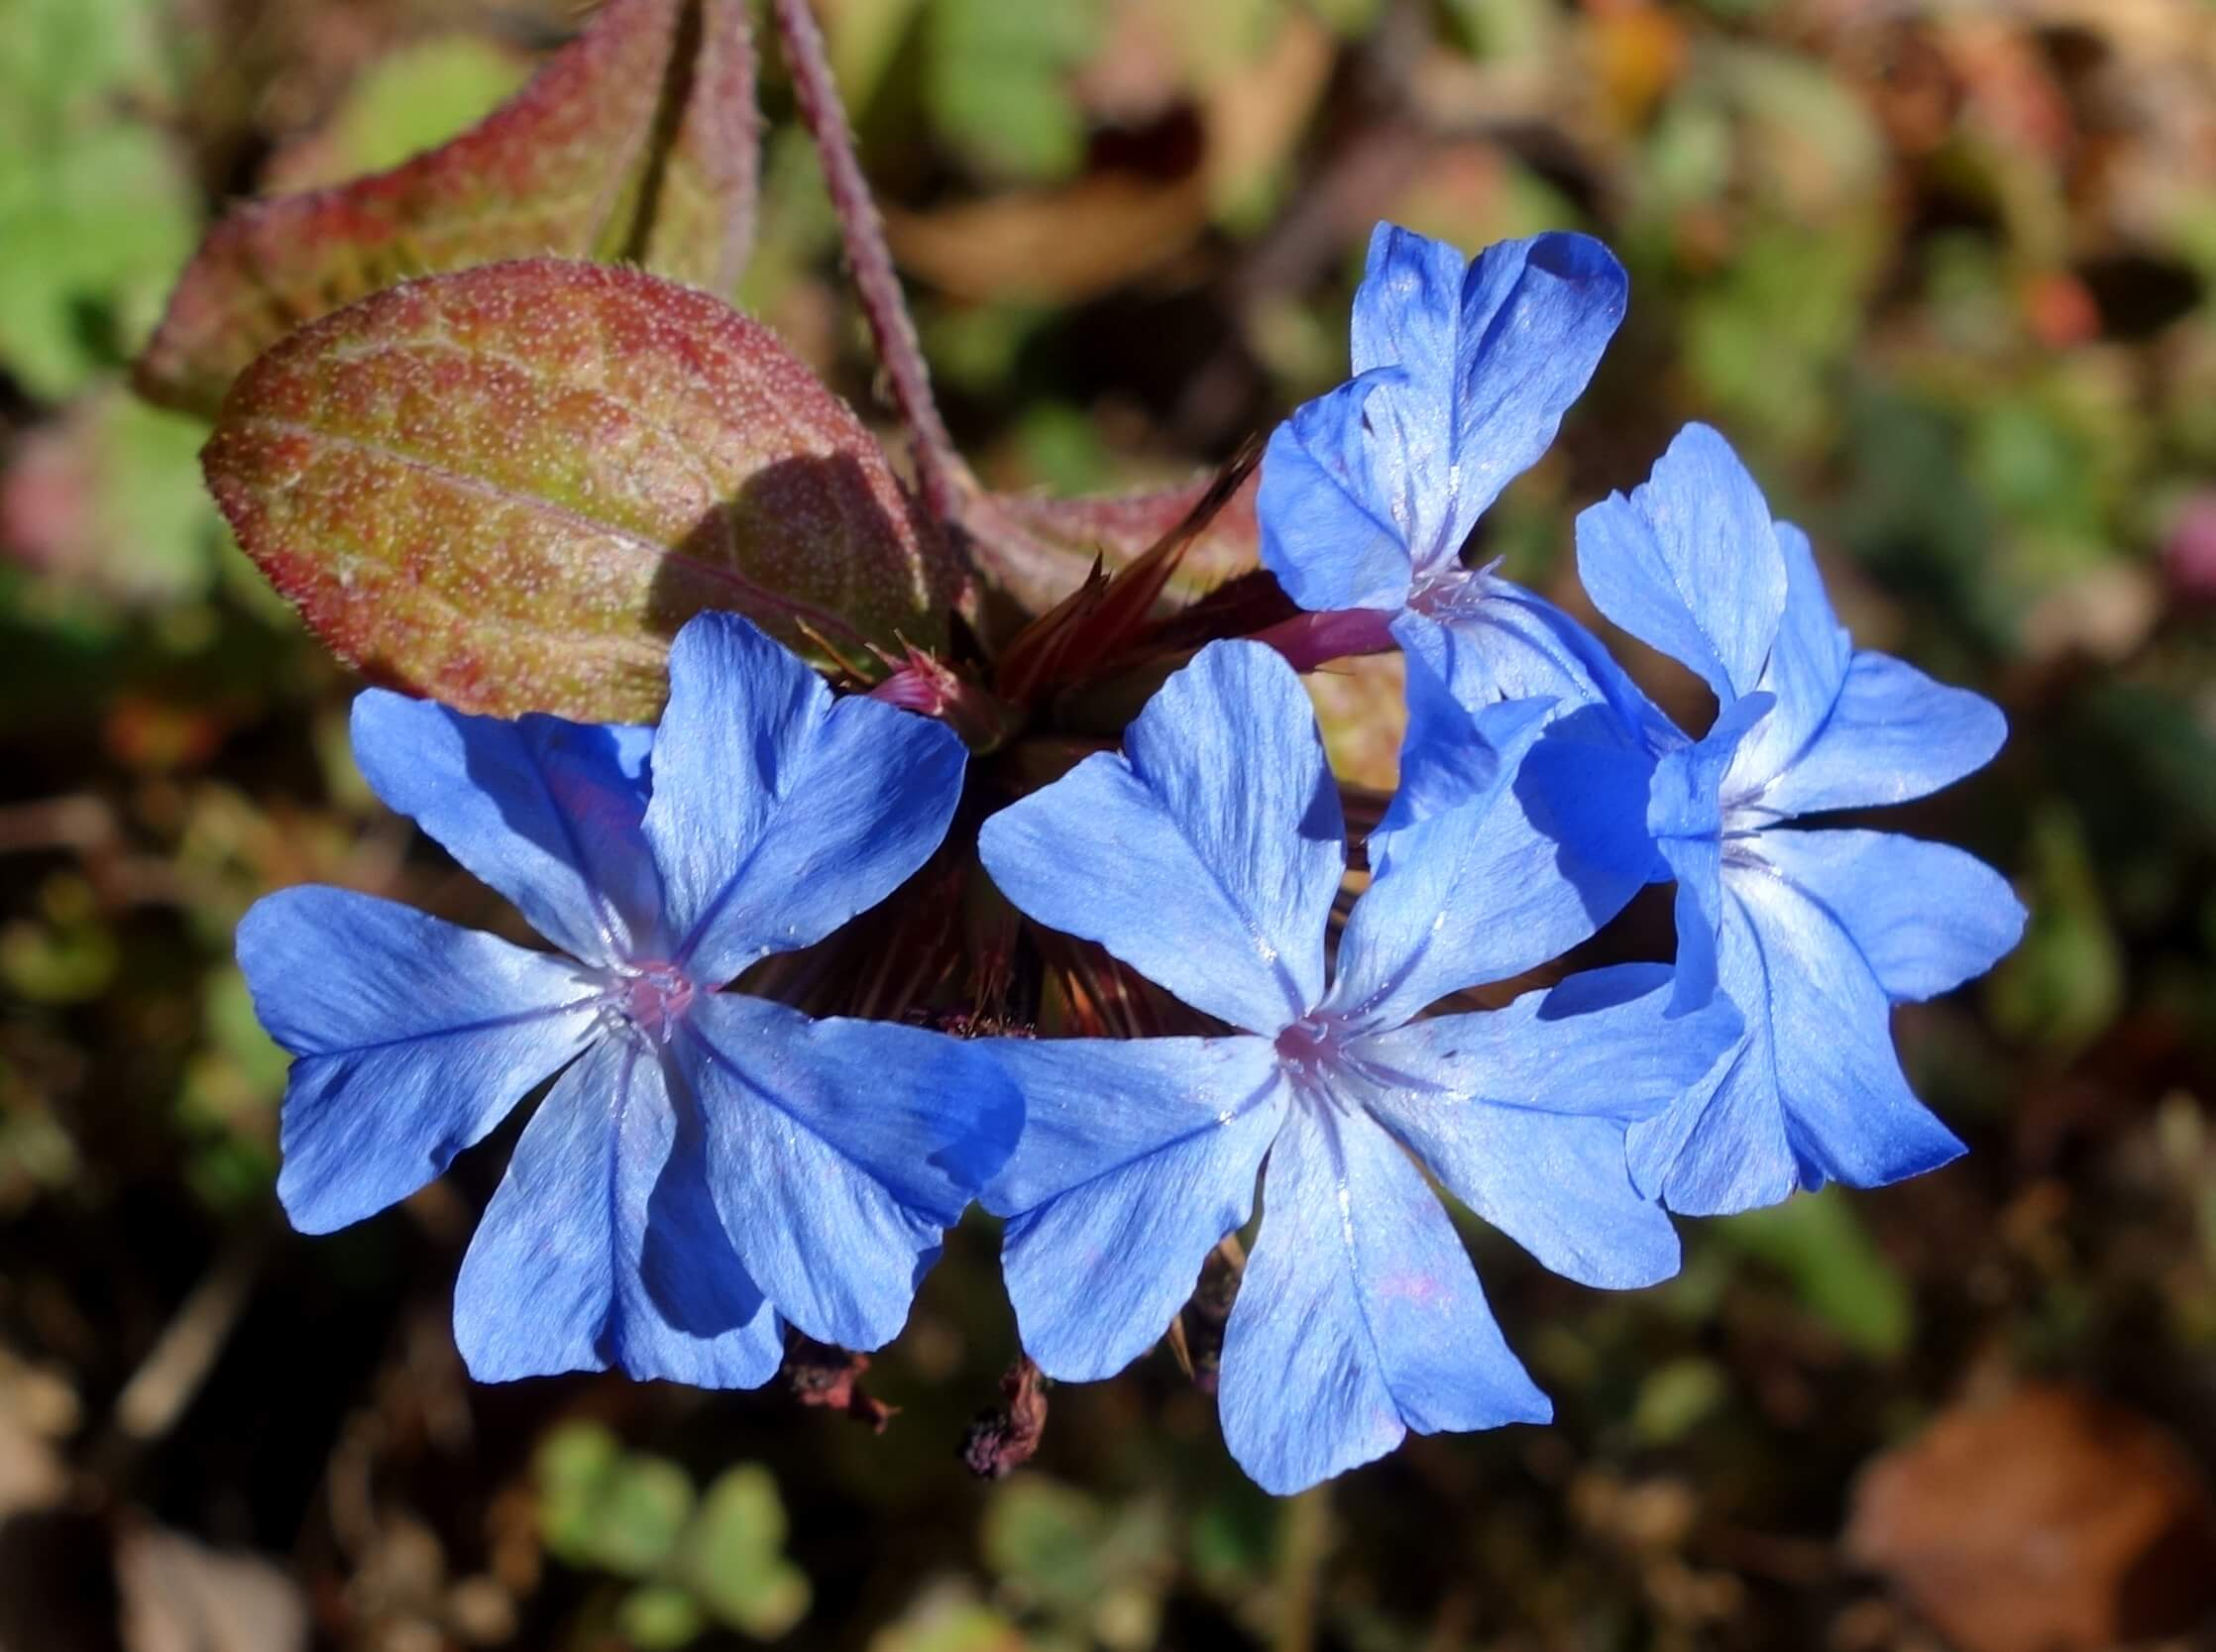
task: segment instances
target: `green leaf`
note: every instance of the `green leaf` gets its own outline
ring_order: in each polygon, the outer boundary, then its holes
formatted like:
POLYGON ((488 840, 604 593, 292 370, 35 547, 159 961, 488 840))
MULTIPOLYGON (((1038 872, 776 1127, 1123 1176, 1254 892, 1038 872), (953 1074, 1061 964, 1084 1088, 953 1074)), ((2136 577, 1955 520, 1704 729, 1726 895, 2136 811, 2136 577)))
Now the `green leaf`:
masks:
POLYGON ((940 646, 960 574, 917 515, 877 445, 850 411, 761 327, 710 296, 631 270, 537 259, 437 277, 369 298, 294 335, 256 363, 234 388, 203 457, 209 486, 245 549, 336 653, 372 676, 476 712, 511 715, 534 708, 589 720, 650 719, 664 695, 667 640, 703 608, 740 610, 802 653, 865 658, 866 644, 940 646))
POLYGON ((1709 1229, 1722 1242, 1777 1270, 1793 1283, 1802 1305, 1857 1352, 1876 1357, 1894 1357, 1907 1346, 1913 1331, 1914 1304, 1907 1283, 1871 1240, 1848 1195, 1835 1186, 1813 1194, 1800 1194, 1775 1207, 1725 1218, 1709 1229))
POLYGON ((2126 988, 2124 952, 2112 926, 2094 859, 2077 819, 2065 805, 2049 800, 2034 817, 2029 845, 2032 890, 2031 917, 2022 942, 1996 969, 1987 990, 1995 1023, 2009 1034, 2044 1045, 2059 1061, 2075 1055, 2106 1031, 2123 1009, 2126 988))
POLYGON ((165 95, 159 0, 10 0, 0 45, 0 130, 52 132, 98 116, 109 101, 120 96, 143 99, 165 95))
POLYGON ((1632 1430, 1643 1445, 1666 1446, 1680 1441, 1728 1398, 1728 1384, 1720 1368, 1714 1361, 1688 1356, 1660 1365, 1641 1379, 1631 1415, 1632 1430))
POLYGON ((153 126, 125 116, 125 108, 159 109, 169 100, 151 0, 14 0, 0 35, 0 363, 35 395, 58 401, 98 372, 126 363, 158 315, 164 291, 189 250, 197 219, 193 187, 178 164, 174 144, 153 126))
POLYGON ((637 1579, 655 1578, 671 1561, 694 1510, 696 1492, 682 1468, 664 1459, 625 1451, 614 1435, 599 1424, 578 1422, 561 1425, 538 1447, 533 1466, 538 1490, 540 1535, 548 1550, 569 1564, 637 1579))
POLYGON ((1146 1498, 1111 1509, 1080 1489, 1029 1473, 1004 1482, 996 1490, 986 1512, 980 1541, 987 1566, 1004 1580, 1012 1595, 1029 1599, 1060 1627, 1083 1631, 1079 1637, 1124 1652, 1156 1644, 1162 1597, 1173 1569, 1172 1534, 1159 1504, 1146 1498))
POLYGON ((774 1639, 786 1633, 806 1615, 813 1597, 808 1578, 782 1557, 788 1522, 773 1475, 758 1463, 730 1467, 709 1487, 679 1558, 682 1577, 717 1619, 757 1639, 774 1639))
POLYGON ((279 152, 264 172, 265 191, 282 193, 325 186, 367 173, 386 170, 442 144, 491 113, 524 81, 528 68, 515 53, 478 35, 457 35, 408 44, 372 63, 349 88, 337 111, 321 130, 279 152))
POLYGON ((58 1005, 83 1003, 102 996, 115 980, 123 958, 115 936, 102 919, 89 886, 72 873, 55 873, 40 888, 40 915, 13 919, 0 926, 0 983, 12 997, 25 1003, 58 1005))
POLYGON ((610 1431, 594 1423, 568 1423, 557 1428, 540 1444, 533 1461, 541 1538, 550 1552, 573 1565, 592 1565, 598 1511, 623 1455, 620 1443, 610 1431))
POLYGON ((1006 1482, 994 1494, 982 1527, 981 1542, 986 1563, 995 1574, 1021 1582, 1036 1598, 1071 1610, 1097 1597, 1102 1576, 1100 1551, 1108 1523, 1107 1511, 1086 1492, 1041 1476, 1029 1475, 1006 1482))
POLYGON ((1445 9, 1456 26, 1455 32, 1473 55, 1489 59, 1534 60, 1550 48, 1560 26, 1546 0, 1448 0, 1445 9))
POLYGON ((868 109, 885 74, 891 65, 926 0, 842 0, 823 18, 829 55, 838 87, 850 111, 858 117, 868 109))
POLYGON ((869 1652, 1041 1652, 1040 1643, 1027 1635, 1002 1612, 948 1589, 929 1593, 903 1615, 870 1637, 869 1652))
POLYGON ((986 174, 1029 180, 1062 178, 1076 173, 1084 156, 1084 123, 1068 83, 1093 47, 1102 23, 1098 0, 1068 0, 1043 6, 1035 0, 936 0, 928 15, 925 100, 942 139, 986 174))
POLYGON ((700 1605, 687 1592, 673 1586, 653 1584, 630 1591, 617 1606, 616 1623, 620 1634, 641 1652, 663 1652, 689 1644, 705 1630, 708 1620, 700 1605))
POLYGON ((212 413, 233 378, 260 353, 300 324, 410 276, 549 253, 636 263, 722 294, 733 290, 751 236, 757 163, 752 52, 744 0, 609 0, 579 37, 499 112, 431 154, 342 186, 242 204, 213 228, 176 287, 160 330, 138 365, 141 389, 164 404, 212 413))

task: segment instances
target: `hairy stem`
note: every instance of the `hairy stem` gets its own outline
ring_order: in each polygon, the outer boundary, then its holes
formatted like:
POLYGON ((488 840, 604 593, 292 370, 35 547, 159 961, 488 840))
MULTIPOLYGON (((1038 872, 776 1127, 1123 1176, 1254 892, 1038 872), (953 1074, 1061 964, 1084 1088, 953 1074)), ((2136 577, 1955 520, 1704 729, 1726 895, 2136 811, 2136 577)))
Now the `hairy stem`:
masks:
POLYGON ((830 66, 822 32, 807 0, 774 0, 774 14, 801 116, 820 153, 831 198, 839 221, 843 244, 874 343, 897 409, 913 439, 918 478, 926 508, 942 527, 957 525, 967 492, 965 472, 933 396, 928 372, 886 241, 882 219, 859 166, 852 132, 830 66))

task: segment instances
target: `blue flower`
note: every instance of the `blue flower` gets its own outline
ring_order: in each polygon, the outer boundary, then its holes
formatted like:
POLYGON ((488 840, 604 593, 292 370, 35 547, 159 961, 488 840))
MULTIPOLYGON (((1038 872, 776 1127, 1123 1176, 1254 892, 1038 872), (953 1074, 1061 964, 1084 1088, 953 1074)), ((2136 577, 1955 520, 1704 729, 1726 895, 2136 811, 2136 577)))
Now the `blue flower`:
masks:
POLYGON ((1679 1253, 1667 1216, 1631 1186, 1624 1159, 1625 1127, 1668 1106, 1732 1044, 1738 1024, 1723 1004, 1666 1023, 1670 971, 1644 964, 1591 972, 1489 1013, 1414 1018, 1445 995, 1535 967, 1587 931, 1542 845, 1492 829, 1545 706, 1497 705, 1475 722, 1468 747, 1432 771, 1428 800, 1372 838, 1373 885, 1352 910, 1327 982, 1326 930, 1345 866, 1342 818, 1311 711, 1292 670, 1260 644, 1221 641, 1172 677, 1128 730, 1122 754, 1100 754, 986 823, 980 852, 998 887, 1038 923, 1092 940, 1192 1007, 1240 1030, 1227 1037, 1001 1042, 994 1050, 1025 1096, 1025 1135, 981 1200, 1007 1219, 1003 1266, 1027 1350, 1049 1375, 1075 1380, 1111 1376, 1153 1344, 1185 1298, 1209 1250, 1249 1220, 1262 1165, 1265 1217, 1228 1328, 1218 1396, 1229 1449, 1262 1486, 1288 1492, 1385 1453, 1410 1429, 1426 1432, 1548 1418, 1551 1408, 1501 1339, 1454 1227, 1417 1165, 1557 1271, 1595 1285, 1639 1286, 1674 1272, 1679 1253))
POLYGON ((1013 1144, 1019 1103, 988 1057, 924 1030, 854 1020, 814 1020, 781 1005, 715 990, 764 954, 810 945, 899 886, 941 842, 960 788, 965 753, 946 727, 860 698, 837 701, 805 665, 740 618, 708 613, 686 625, 671 651, 672 698, 658 729, 472 716, 372 689, 355 703, 354 749, 373 788, 514 905, 563 954, 527 950, 372 897, 320 886, 285 890, 260 901, 239 927, 238 954, 264 1025, 294 1056, 282 1112, 279 1195, 296 1228, 322 1233, 359 1220, 417 1190, 551 1075, 561 1074, 525 1128, 463 1264, 455 1295, 455 1335, 472 1374, 485 1380, 608 1367, 706 1386, 753 1386, 777 1370, 786 1321, 827 1342, 871 1349, 895 1335, 947 1227, 1013 1144))
POLYGON ((1581 235, 1554 233, 1496 244, 1466 266, 1458 249, 1389 224, 1378 225, 1351 323, 1353 381, 1299 408, 1268 444, 1259 498, 1265 561, 1297 604, 1310 610, 1419 608, 1465 582, 1459 554, 1476 521, 1509 482, 1544 454, 1568 405, 1583 391, 1624 311, 1627 283, 1620 266, 1601 243, 1581 235))
POLYGON ((1584 389, 1624 312, 1628 279, 1608 249, 1587 236, 1558 233, 1496 244, 1466 265, 1458 249, 1386 223, 1377 226, 1352 316, 1353 381, 1301 407, 1274 433, 1264 457, 1258 500, 1262 558, 1296 604, 1311 610, 1379 609, 1409 662, 1409 725, 1404 778, 1431 754, 1463 748, 1469 715, 1498 700, 1551 700, 1548 726, 1496 829, 1554 844, 1590 918, 1605 922, 1660 870, 1642 826, 1654 711, 1594 638, 1568 614, 1486 568, 1464 568, 1461 549, 1484 508, 1552 442, 1564 412, 1584 389))
POLYGON ((1696 423, 1679 434, 1645 486, 1588 508, 1577 523, 1580 578, 1601 611, 1629 633, 1692 668, 1715 693, 1719 711, 1708 734, 1694 741, 1656 716, 1641 720, 1655 753, 1645 823, 1677 886, 1680 1004, 1720 988, 1746 1017, 1744 1044, 1711 1082, 1630 1133, 1631 1171, 1640 1186, 1684 1213, 1722 1213, 1768 1203, 1829 1179, 1870 1187, 1928 1170, 1958 1155, 1962 1145, 1912 1095, 1890 1043, 1889 1006, 1941 993, 1990 967, 2019 938, 2026 914, 1998 873, 1954 847, 1860 829, 1777 829, 1794 817, 1900 802, 1933 792, 1986 764, 2006 737, 1999 709, 1879 652, 1854 650, 1828 605, 1805 534, 1772 518, 1757 486, 1720 435, 1696 423))
POLYGON ((1564 710, 1609 698, 1622 677, 1602 649, 1560 610, 1486 570, 1465 569, 1460 556, 1473 527, 1507 483, 1544 455, 1568 406, 1583 392, 1625 311, 1628 283, 1619 262, 1593 237, 1559 232, 1496 244, 1466 264, 1458 248, 1383 222, 1374 232, 1352 318, 1352 381, 1300 407, 1271 436, 1258 496, 1262 559, 1296 604, 1315 612, 1363 608, 1390 613, 1392 635, 1468 705, 1536 696, 1555 698, 1564 710))

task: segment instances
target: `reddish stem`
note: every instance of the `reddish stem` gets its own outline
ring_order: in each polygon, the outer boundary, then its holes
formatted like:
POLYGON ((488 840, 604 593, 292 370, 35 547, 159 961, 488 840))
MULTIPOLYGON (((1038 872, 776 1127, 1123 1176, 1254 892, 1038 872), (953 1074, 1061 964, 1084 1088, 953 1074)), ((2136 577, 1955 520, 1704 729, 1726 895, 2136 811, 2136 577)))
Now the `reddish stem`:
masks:
POLYGON ((1383 610, 1359 608, 1301 613, 1252 634, 1252 640, 1267 644, 1280 653, 1297 671, 1307 672, 1336 659, 1393 651, 1399 646, 1388 630, 1393 614, 1383 610))
POLYGON ((801 117, 819 151, 857 290, 897 409, 913 437, 917 473, 926 508, 942 527, 957 524, 968 491, 965 470, 937 407, 917 336, 889 251, 882 221, 857 160, 851 128, 830 66, 822 33, 808 0, 774 0, 774 15, 801 117))

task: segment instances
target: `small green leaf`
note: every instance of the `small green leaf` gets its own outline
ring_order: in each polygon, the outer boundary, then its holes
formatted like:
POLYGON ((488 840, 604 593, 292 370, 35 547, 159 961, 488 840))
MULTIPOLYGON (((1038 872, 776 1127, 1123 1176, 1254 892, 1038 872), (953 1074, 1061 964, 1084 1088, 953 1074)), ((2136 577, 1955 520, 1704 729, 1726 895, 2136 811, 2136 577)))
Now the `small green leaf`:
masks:
POLYGON ((1914 1304, 1907 1283, 1871 1240, 1849 1197, 1835 1186, 1817 1193, 1797 1195, 1780 1205, 1719 1220, 1708 1230, 1722 1242, 1780 1271, 1795 1287, 1802 1304, 1855 1351, 1875 1357, 1894 1357, 1907 1346, 1913 1331, 1914 1304))
POLYGON ((1065 1607, 1079 1606, 1097 1597, 1102 1576, 1099 1553, 1108 1522, 1106 1511, 1086 1492, 1041 1476, 1032 1475, 1008 1481, 996 1492, 988 1508, 980 1540, 986 1563, 998 1576, 1020 1581, 1038 1598, 1065 1607))
POLYGON ((0 35, 0 363, 34 394, 58 401, 95 374, 128 361, 159 314, 163 293, 189 249, 197 218, 192 185, 167 135, 124 110, 161 110, 169 100, 156 8, 146 0, 13 0, 0 35))
POLYGON ((773 1475, 759 1464, 741 1464, 724 1471, 709 1487, 683 1546, 680 1573, 717 1619, 757 1639, 774 1639, 791 1629, 808 1611, 813 1597, 808 1578, 782 1557, 788 1522, 773 1475))
POLYGON ((42 915, 0 923, 0 983, 12 997, 27 1003, 60 1005, 86 1002, 101 996, 114 981, 122 960, 116 937, 97 913, 88 888, 72 874, 55 874, 41 890, 42 915))
POLYGON ((896 1620, 870 1638, 870 1652, 1042 1652, 1041 1642, 1029 1636, 1001 1612, 949 1588, 930 1593, 896 1620))
POLYGON ((2126 988, 2124 955, 2108 914, 2095 863, 2075 816, 2063 805, 2050 801, 2033 819, 2030 845, 2032 912, 2022 943, 1999 966, 1986 989, 1995 1022, 2008 1033, 2044 1046, 2065 1060, 2105 1032, 2123 1008, 2126 988))
POLYGON ((823 18, 830 59, 841 94, 857 118, 868 109, 885 74, 894 61, 926 0, 842 0, 823 18))
POLYGON ((234 387, 203 458, 209 486, 246 550, 327 645, 372 676, 479 713, 548 711, 591 721, 651 719, 663 700, 668 639, 703 608, 739 610, 803 653, 868 659, 867 645, 940 647, 961 576, 857 418, 764 329, 709 295, 631 270, 537 259, 431 278, 374 296, 296 333, 256 363, 234 387))
POLYGON ((650 1584, 628 1592, 616 1609, 617 1630, 640 1652, 665 1652, 688 1645, 707 1628, 707 1618, 700 1604, 685 1590, 669 1585, 650 1584))
POLYGON ((1632 1430, 1643 1444, 1663 1447, 1681 1440, 1727 1399, 1729 1390, 1722 1372, 1712 1360, 1690 1357, 1673 1360, 1653 1370, 1641 1379, 1631 1417, 1632 1430))
POLYGON ((650 1578, 670 1563, 694 1510, 695 1490, 683 1469, 670 1461, 632 1452, 621 1459, 605 1485, 593 1515, 591 1557, 597 1567, 623 1577, 650 1578))
POLYGON ((567 1423, 556 1429, 540 1444, 533 1461, 541 1537, 549 1551, 572 1565, 591 1566, 597 1515, 622 1456, 621 1444, 611 1432, 594 1423, 567 1423))
POLYGON ((385 170, 441 145, 493 111, 526 79, 526 61, 498 43, 475 35, 457 35, 408 44, 368 66, 350 88, 337 111, 321 130, 280 151, 265 170, 262 182, 267 193, 282 193, 331 185, 359 175, 385 170))
POLYGON ((935 124, 945 142, 984 172, 1033 181, 1073 175, 1083 159, 1084 124, 1068 81, 1091 50, 1101 25, 1098 0, 1067 0, 1044 6, 1033 0, 935 0, 928 15, 925 96, 935 124))
POLYGON ((1002 1578, 1012 1597, 1026 1599, 1079 1644, 1094 1643, 1124 1652, 1155 1644, 1163 1589, 1174 1568, 1171 1531, 1159 1503, 1145 1498, 1110 1508, 1080 1489, 1037 1475, 1022 1475, 1000 1485, 988 1506, 980 1541, 987 1565, 1002 1578))

